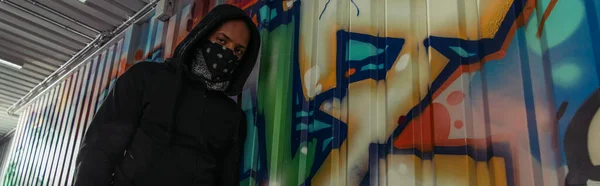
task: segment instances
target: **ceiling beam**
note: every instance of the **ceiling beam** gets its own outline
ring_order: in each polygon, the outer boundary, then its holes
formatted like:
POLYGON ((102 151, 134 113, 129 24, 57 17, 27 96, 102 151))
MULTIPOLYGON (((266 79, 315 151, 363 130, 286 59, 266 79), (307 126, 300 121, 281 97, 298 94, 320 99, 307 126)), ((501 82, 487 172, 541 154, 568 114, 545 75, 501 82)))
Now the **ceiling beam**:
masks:
POLYGON ((27 87, 22 85, 13 83, 14 82, 5 81, 2 79, 0 79, 0 85, 1 87, 5 87, 10 89, 17 93, 19 93, 23 95, 27 94, 30 89, 30 88, 27 87))
POLYGON ((18 83, 20 82, 18 81, 25 81, 29 83, 33 83, 34 85, 40 82, 41 80, 41 79, 29 76, 29 75, 21 73, 21 72, 5 68, 0 68, 0 78, 8 79, 12 79, 15 78, 17 79, 13 79, 18 83))
POLYGON ((0 99, 4 99, 9 101, 14 102, 18 101, 19 99, 18 97, 14 97, 3 94, 0 94, 0 99))
POLYGON ((1 35, 0 36, 0 41, 2 42, 9 43, 13 45, 19 45, 24 48, 27 48, 33 51, 37 52, 46 56, 51 56, 62 61, 68 60, 72 54, 64 53, 61 51, 51 50, 53 49, 44 47, 38 43, 36 43, 33 41, 28 40, 24 38, 12 37, 7 34, 3 34, 1 35))
POLYGON ((0 35, 0 38, 15 43, 19 43, 26 47, 35 49, 37 51, 44 52, 42 53, 48 54, 52 54, 56 57, 61 59, 64 58, 69 58, 76 52, 62 50, 55 48, 51 47, 47 47, 42 43, 38 41, 40 40, 34 40, 30 38, 23 37, 7 32, 5 32, 5 34, 0 35))
POLYGON ((24 46, 18 43, 14 43, 10 41, 6 41, 6 40, 0 38, 0 42, 7 44, 11 47, 8 49, 10 49, 14 51, 17 51, 22 54, 28 54, 28 56, 32 57, 36 56, 43 57, 48 60, 43 60, 45 61, 50 60, 55 61, 54 65, 55 64, 62 61, 63 62, 67 60, 68 60, 68 58, 66 59, 57 58, 52 55, 47 55, 42 52, 37 51, 34 49, 33 49, 26 47, 22 47, 24 46))
POLYGON ((0 9, 4 10, 8 14, 10 14, 23 20, 27 20, 28 21, 36 24, 42 27, 44 27, 50 30, 53 30, 66 36, 71 35, 75 40, 79 40, 83 41, 88 40, 93 40, 93 35, 91 36, 87 35, 58 22, 48 18, 41 14, 32 11, 15 3, 8 1, 2 1, 5 3, 0 3, 0 9))
MULTIPOLYGON (((132 10, 140 10, 144 5, 144 3, 136 0, 108 0, 110 1, 118 3, 126 7, 127 7, 132 10)), ((146 3, 148 3, 147 1, 146 3)))
MULTIPOLYGON (((113 20, 106 20, 95 17, 80 10, 71 6, 67 5, 61 1, 36 1, 37 4, 40 4, 46 7, 62 14, 68 17, 70 17, 80 22, 85 23, 92 25, 101 32, 108 31, 114 27, 112 22, 113 20)), ((76 1, 72 1, 75 2, 80 3, 82 2, 76 1)), ((117 26, 120 23, 116 23, 117 26)))
POLYGON ((0 104, 4 105, 0 107, 3 108, 9 108, 10 106, 11 105, 15 103, 7 100, 1 100, 0 98, 0 104), (8 106, 3 106, 5 105, 10 105, 8 106))
POLYGON ((34 1, 30 0, 10 0, 10 2, 18 5, 26 9, 43 15, 47 18, 55 21, 66 26, 74 29, 89 36, 95 36, 101 32, 97 28, 91 27, 97 25, 89 25, 90 23, 86 23, 77 21, 77 20, 67 16, 42 4, 38 3, 34 3, 34 1))
POLYGON ((79 37, 79 38, 75 37, 78 35, 68 32, 62 32, 62 33, 46 28, 40 26, 28 20, 25 20, 19 17, 14 17, 17 15, 12 15, 2 11, 0 11, 0 17, 4 17, 4 19, 0 19, 5 25, 18 29, 20 33, 21 32, 28 32, 46 40, 51 41, 69 48, 77 50, 85 45, 88 39, 79 37), (69 36, 64 34, 69 33, 69 36))
POLYGON ((16 58, 22 61, 15 61, 18 62, 24 62, 37 61, 42 63, 46 63, 52 67, 52 68, 56 68, 58 66, 62 65, 65 61, 55 59, 46 57, 45 59, 41 59, 37 57, 43 57, 43 55, 35 56, 37 55, 31 55, 22 51, 16 50, 14 48, 10 48, 3 45, 0 45, 0 53, 2 53, 13 58, 16 58))
POLYGON ((126 19, 132 15, 135 14, 136 10, 132 10, 127 7, 113 1, 107 0, 98 1, 94 0, 95 1, 86 1, 86 4, 96 6, 103 9, 108 11, 112 11, 117 15, 121 16, 124 19, 126 19))
POLYGON ((13 69, 5 68, 1 70, 0 71, 5 73, 12 74, 16 76, 19 76, 16 74, 20 74, 34 79, 31 79, 36 81, 32 81, 33 83, 38 82, 46 78, 48 76, 46 75, 40 74, 33 71, 32 66, 28 64, 24 64, 21 69, 15 70, 17 69, 13 69))
POLYGON ((59 67, 57 67, 53 65, 33 60, 33 61, 25 59, 20 59, 13 56, 0 51, 0 55, 2 59, 19 64, 23 64, 22 67, 23 68, 31 69, 37 73, 43 74, 50 73, 56 70, 59 67))
MULTIPOLYGON (((97 7, 97 5, 90 3, 87 0, 86 3, 82 3, 79 1, 63 1, 59 3, 63 3, 65 7, 73 8, 77 10, 79 10, 83 13, 105 21, 110 23, 112 25, 118 25, 128 18, 126 17, 122 17, 118 15, 111 11, 106 11, 105 9, 97 7)), ((117 13, 118 9, 114 11, 117 13)))
POLYGON ((3 91, 0 94, 2 94, 16 98, 19 98, 25 95, 26 93, 27 92, 23 93, 23 91, 19 91, 14 89, 7 88, 9 87, 2 86, 1 88, 0 86, 0 91, 3 91))
POLYGON ((9 33, 12 35, 16 35, 20 37, 27 38, 36 41, 44 46, 46 46, 50 48, 54 48, 55 50, 59 50, 64 51, 68 53, 76 53, 77 49, 66 46, 60 44, 55 41, 49 41, 44 38, 34 34, 27 32, 23 32, 21 29, 13 27, 12 25, 6 24, 4 22, 0 21, 0 33, 7 34, 5 33, 9 33))

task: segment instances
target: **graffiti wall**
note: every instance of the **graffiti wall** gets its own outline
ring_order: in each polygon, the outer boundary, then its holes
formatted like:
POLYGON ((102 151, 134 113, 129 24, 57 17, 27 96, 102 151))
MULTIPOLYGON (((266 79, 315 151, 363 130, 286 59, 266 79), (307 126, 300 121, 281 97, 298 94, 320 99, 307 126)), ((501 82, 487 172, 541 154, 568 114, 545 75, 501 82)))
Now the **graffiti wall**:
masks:
POLYGON ((120 39, 92 58, 63 82, 50 90, 22 112, 16 132, 15 137, 4 175, 2 185, 70 185, 74 171, 74 160, 87 125, 91 120, 97 107, 102 101, 104 95, 103 90, 109 87, 111 81, 126 69, 120 68, 126 60, 123 55, 128 48, 123 46, 124 40, 120 39))
POLYGON ((272 1, 234 0, 229 2, 244 8, 260 27, 263 41, 259 73, 248 84, 242 103, 250 121, 243 172, 243 185, 516 185, 569 185, 600 184, 600 139, 594 135, 600 129, 599 103, 600 37, 598 15, 600 3, 592 0, 496 0, 476 1, 454 0, 389 0, 381 1, 359 0, 278 0, 272 1))
POLYGON ((600 55, 600 3, 592 0, 381 0, 247 0, 211 1, 197 0, 176 5, 176 14, 164 23, 152 17, 129 28, 125 35, 87 62, 71 76, 37 100, 22 112, 3 176, 3 185, 70 185, 73 177, 74 162, 82 135, 113 81, 131 65, 144 60, 160 62, 171 56, 175 47, 215 4, 230 3, 245 9, 260 29, 262 40, 261 57, 242 94, 241 104, 248 117, 248 134, 241 172, 241 185, 471 185, 475 186, 592 185, 600 183, 600 138, 594 135, 600 132, 600 55))

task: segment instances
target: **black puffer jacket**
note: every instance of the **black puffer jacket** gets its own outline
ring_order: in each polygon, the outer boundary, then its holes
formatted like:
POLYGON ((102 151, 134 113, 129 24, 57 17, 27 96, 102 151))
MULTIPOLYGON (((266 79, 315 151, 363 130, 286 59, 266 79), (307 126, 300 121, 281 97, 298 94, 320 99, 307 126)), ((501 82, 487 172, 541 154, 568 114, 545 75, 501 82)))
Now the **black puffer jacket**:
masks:
POLYGON ((134 65, 120 77, 95 116, 86 134, 77 158, 75 186, 108 185, 150 185, 178 186, 193 185, 239 185, 240 161, 246 134, 245 115, 237 104, 228 96, 239 95, 246 80, 254 67, 258 53, 260 42, 259 34, 255 26, 243 11, 231 5, 221 5, 214 8, 188 35, 177 47, 173 56, 167 63, 153 63, 145 62, 134 65), (189 51, 194 51, 195 42, 205 38, 223 23, 233 19, 244 19, 250 28, 250 43, 239 67, 233 74, 234 78, 225 92, 217 92, 207 91, 206 86, 187 70, 189 51))

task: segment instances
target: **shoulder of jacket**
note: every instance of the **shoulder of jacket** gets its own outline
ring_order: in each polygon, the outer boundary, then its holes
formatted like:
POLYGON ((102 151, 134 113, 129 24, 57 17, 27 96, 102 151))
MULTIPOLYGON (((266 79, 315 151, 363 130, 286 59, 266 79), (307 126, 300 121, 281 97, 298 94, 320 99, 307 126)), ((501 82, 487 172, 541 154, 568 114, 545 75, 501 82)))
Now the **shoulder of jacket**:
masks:
POLYGON ((128 68, 124 74, 118 78, 123 79, 128 79, 124 81, 131 81, 139 83, 140 86, 145 87, 149 85, 149 82, 153 82, 157 76, 164 76, 163 74, 168 71, 164 69, 167 69, 166 64, 162 63, 150 62, 140 62, 135 64, 128 68))
POLYGON ((129 71, 136 74, 141 74, 148 75, 152 76, 157 74, 158 73, 170 71, 170 67, 166 64, 165 63, 149 62, 139 62, 130 67, 128 70, 129 71))
POLYGON ((130 67, 130 69, 143 70, 156 70, 167 67, 165 66, 167 65, 163 63, 153 62, 149 62, 145 61, 143 62, 139 62, 130 67))

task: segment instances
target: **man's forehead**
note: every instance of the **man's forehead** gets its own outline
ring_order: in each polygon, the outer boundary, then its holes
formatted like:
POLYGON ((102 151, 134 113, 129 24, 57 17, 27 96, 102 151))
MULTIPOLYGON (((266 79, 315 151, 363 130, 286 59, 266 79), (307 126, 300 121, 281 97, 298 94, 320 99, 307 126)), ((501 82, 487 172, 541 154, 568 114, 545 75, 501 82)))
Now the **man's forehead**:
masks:
POLYGON ((214 34, 223 34, 230 38, 231 39, 250 39, 250 32, 244 21, 240 20, 232 20, 224 23, 215 30, 214 34))
POLYGON ((224 22, 222 25, 217 28, 217 30, 233 32, 238 32, 246 34, 250 35, 249 34, 249 30, 246 24, 243 20, 231 20, 224 22))

